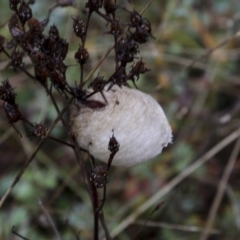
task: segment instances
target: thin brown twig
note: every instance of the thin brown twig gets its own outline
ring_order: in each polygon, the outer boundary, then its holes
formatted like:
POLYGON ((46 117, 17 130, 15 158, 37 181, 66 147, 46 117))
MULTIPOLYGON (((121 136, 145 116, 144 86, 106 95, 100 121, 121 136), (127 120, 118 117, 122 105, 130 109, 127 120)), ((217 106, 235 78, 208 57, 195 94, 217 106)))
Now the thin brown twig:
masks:
MULTIPOLYGON (((240 148, 240 137, 239 137, 234 147, 222 177, 218 186, 217 192, 216 194, 208 215, 204 230, 203 231, 201 235, 200 240, 205 240, 207 239, 209 235, 210 229, 213 223, 217 213, 217 211, 219 207, 223 197, 225 191, 227 186, 228 181, 237 159, 240 148)), ((240 134, 240 129, 238 132, 239 136, 240 134)))
POLYGON ((54 232, 56 236, 56 239, 58 240, 62 240, 61 236, 51 216, 48 211, 45 207, 40 199, 38 197, 38 202, 41 208, 49 222, 52 227, 54 232))
MULTIPOLYGON (((25 163, 25 164, 21 170, 19 172, 15 178, 11 185, 7 190, 2 197, 0 201, 0 208, 1 208, 3 204, 15 186, 18 182, 25 171, 31 162, 32 162, 36 155, 38 151, 41 147, 45 140, 45 139, 40 140, 40 141, 31 155, 25 163)), ((49 135, 57 123, 61 118, 68 108, 70 106, 66 105, 57 117, 50 128, 48 132, 48 136, 49 135)), ((73 99, 72 98, 69 102, 69 104, 71 103, 73 99)))
MULTIPOLYGON (((164 228, 166 229, 177 230, 189 232, 201 232, 203 229, 196 226, 190 226, 175 224, 171 224, 162 222, 148 221, 145 225, 145 226, 152 227, 164 228)), ((145 220, 138 220, 131 224, 143 225, 145 222, 145 220)), ((220 234, 220 231, 216 229, 210 229, 210 234, 220 234)))
POLYGON ((112 240, 111 236, 110 235, 109 231, 106 224, 103 211, 100 211, 99 216, 101 224, 105 233, 106 239, 108 240, 112 240))
POLYGON ((240 31, 238 31, 238 32, 231 36, 221 42, 216 46, 208 50, 203 54, 197 58, 193 59, 193 60, 187 67, 187 68, 191 68, 195 63, 203 59, 204 58, 208 57, 210 55, 216 50, 222 47, 231 41, 235 38, 238 37, 236 38, 240 37, 240 31))

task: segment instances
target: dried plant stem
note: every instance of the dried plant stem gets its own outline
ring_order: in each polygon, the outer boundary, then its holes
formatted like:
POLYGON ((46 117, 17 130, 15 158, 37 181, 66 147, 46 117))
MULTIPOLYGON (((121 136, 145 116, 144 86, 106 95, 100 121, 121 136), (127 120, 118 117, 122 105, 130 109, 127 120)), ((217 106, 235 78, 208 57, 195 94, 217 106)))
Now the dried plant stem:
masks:
MULTIPOLYGON (((3 196, 0 201, 0 208, 1 208, 3 204, 15 186, 18 182, 25 171, 31 162, 32 162, 38 151, 41 147, 45 140, 46 139, 42 139, 38 144, 33 152, 26 162, 22 169, 19 172, 15 178, 13 182, 9 188, 7 190, 3 196)), ((50 128, 48 134, 49 135, 57 123, 62 117, 64 113, 65 113, 68 108, 68 105, 63 108, 63 109, 55 120, 51 127, 50 128)), ((72 98, 69 102, 70 103, 72 102, 72 98)))
POLYGON ((216 46, 215 47, 208 50, 203 54, 199 57, 195 59, 189 64, 187 68, 191 68, 195 63, 203 59, 204 58, 205 58, 212 54, 213 52, 222 47, 231 41, 235 38, 239 38, 240 36, 240 31, 237 32, 233 35, 229 37, 221 42, 216 46))
POLYGON ((187 177, 209 160, 216 154, 240 136, 240 132, 238 128, 237 130, 232 133, 225 138, 207 152, 201 157, 198 159, 177 176, 173 179, 165 186, 155 194, 147 201, 134 212, 122 221, 116 228, 111 231, 111 235, 113 238, 115 237, 131 224, 144 212, 150 207, 159 202, 159 200, 173 189, 181 182, 187 177))
POLYGON ((56 236, 56 238, 57 240, 61 240, 62 239, 60 234, 56 227, 56 226, 51 216, 48 211, 44 206, 41 200, 39 199, 38 198, 38 202, 42 210, 46 216, 49 222, 53 229, 56 236))
POLYGON ((95 186, 93 182, 92 184, 93 198, 93 202, 94 218, 94 240, 98 240, 99 238, 98 233, 99 235, 99 219, 98 202, 98 194, 96 186, 95 186))
MULTIPOLYGON (((189 232, 201 232, 203 229, 196 226, 189 226, 176 224, 172 224, 161 222, 159 222, 149 221, 145 224, 145 222, 145 220, 138 220, 133 223, 134 225, 143 225, 144 223, 146 226, 151 227, 164 228, 166 229, 177 230, 189 232)), ((210 229, 210 234, 220 234, 220 231, 216 229, 210 229)))
POLYGON ((101 224, 104 230, 105 234, 107 240, 112 240, 112 238, 111 237, 108 229, 104 218, 104 214, 103 211, 100 211, 99 216, 101 224))
MULTIPOLYGON (((204 230, 201 235, 200 240, 205 240, 207 239, 210 232, 210 229, 213 223, 217 213, 217 211, 219 207, 223 197, 224 193, 226 189, 229 178, 236 162, 240 148, 240 137, 239 137, 235 145, 228 162, 222 177, 218 186, 217 193, 212 204, 205 226, 204 230)), ((240 129, 238 132, 239 136, 240 134, 240 129)))
POLYGON ((20 238, 25 240, 29 240, 30 239, 26 238, 15 231, 15 226, 13 226, 12 229, 12 233, 19 237, 20 238))

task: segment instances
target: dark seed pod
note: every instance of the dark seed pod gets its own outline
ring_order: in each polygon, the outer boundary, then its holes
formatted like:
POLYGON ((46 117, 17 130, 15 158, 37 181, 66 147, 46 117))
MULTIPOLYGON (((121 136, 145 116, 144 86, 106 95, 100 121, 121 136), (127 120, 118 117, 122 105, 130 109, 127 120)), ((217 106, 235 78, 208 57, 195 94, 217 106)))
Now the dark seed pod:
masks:
POLYGON ((129 40, 125 39, 122 39, 122 40, 118 42, 115 48, 117 53, 118 61, 120 61, 122 66, 124 66, 128 63, 133 61, 134 60, 134 56, 138 53, 138 44, 133 39, 129 40))
POLYGON ((136 32, 133 35, 133 39, 137 42, 141 44, 144 43, 146 43, 147 42, 150 35, 150 34, 140 27, 139 26, 136 28, 136 32))
POLYGON ((17 6, 20 2, 20 0, 9 0, 9 6, 11 10, 16 11, 17 10, 17 6))
POLYGON ((83 41, 84 36, 85 38, 86 30, 85 25, 83 21, 83 20, 78 17, 74 18, 75 17, 72 17, 73 21, 73 28, 76 35, 77 36, 81 38, 83 41))
POLYGON ((116 84, 121 87, 121 86, 125 84, 127 79, 126 71, 124 67, 120 67, 110 78, 108 81, 110 84, 107 90, 108 91, 116 84))
POLYGON ((50 79, 52 83, 55 88, 61 91, 64 91, 66 89, 67 85, 67 83, 64 75, 58 71, 56 70, 52 72, 51 71, 50 78, 50 79))
POLYGON ((35 66, 34 71, 35 69, 35 75, 37 80, 44 86, 46 86, 47 76, 48 78, 50 74, 49 71, 43 63, 39 63, 41 64, 35 66))
POLYGON ((20 6, 19 9, 19 17, 23 25, 27 22, 25 21, 27 21, 32 18, 32 11, 28 4, 27 5, 25 1, 22 1, 20 6))
POLYGON ((22 61, 22 55, 19 51, 15 50, 16 51, 13 51, 11 58, 11 63, 14 68, 14 69, 18 67, 23 67, 24 63, 22 61))
POLYGON ((150 69, 145 67, 145 63, 141 61, 143 60, 141 58, 141 60, 134 64, 134 67, 133 65, 131 72, 130 70, 130 75, 138 77, 137 78, 138 80, 139 76, 139 75, 144 73, 150 71, 150 69))
POLYGON ((55 52, 54 55, 61 58, 60 59, 60 60, 64 60, 66 58, 68 51, 68 46, 69 46, 68 42, 65 42, 67 41, 63 39, 59 39, 59 40, 56 44, 54 50, 55 48, 55 52))
POLYGON ((23 118, 21 114, 18 109, 18 105, 16 104, 12 104, 14 105, 7 103, 5 104, 4 105, 4 109, 9 122, 10 123, 14 123, 22 119, 23 118))
POLYGON ((114 134, 113 134, 109 141, 108 149, 110 152, 115 154, 116 153, 120 150, 119 149, 120 146, 118 142, 114 136, 114 134))
POLYGON ((107 82, 103 79, 105 78, 101 76, 97 76, 89 85, 89 87, 93 89, 95 93, 97 91, 102 91, 104 88, 107 82))
POLYGON ((44 60, 44 54, 39 50, 35 50, 30 53, 30 57, 34 65, 38 65, 41 64, 41 61, 44 60))
POLYGON ((87 9, 88 7, 90 12, 96 11, 100 10, 98 9, 101 8, 103 3, 103 0, 88 0, 88 1, 85 6, 87 9))
POLYGON ((119 24, 119 20, 114 20, 116 21, 112 21, 111 24, 111 28, 110 33, 115 36, 117 36, 121 34, 123 32, 119 24))
POLYGON ((35 123, 35 124, 31 131, 33 135, 40 139, 42 139, 46 138, 48 133, 48 129, 44 124, 40 123, 39 124, 35 123))
POLYGON ((31 32, 42 32, 44 28, 43 27, 41 23, 35 18, 32 18, 28 20, 28 26, 31 32))
POLYGON ((92 173, 92 177, 91 179, 94 184, 97 188, 102 188, 107 184, 108 180, 108 172, 106 167, 101 165, 98 166, 97 166, 93 169, 92 173))
POLYGON ((135 27, 142 24, 143 18, 142 20, 142 16, 136 11, 134 9, 132 13, 131 11, 130 20, 131 23, 130 24, 131 27, 135 27))
POLYGON ((79 87, 74 87, 76 88, 72 88, 72 92, 75 98, 81 102, 84 101, 82 102, 86 101, 86 90, 83 90, 79 87))
POLYGON ((7 79, 3 81, 1 86, 0 87, 0 99, 12 105, 16 104, 15 103, 16 92, 15 94, 14 91, 11 85, 10 84, 8 79, 7 79))
POLYGON ((105 0, 104 3, 104 8, 107 14, 111 14, 115 12, 117 8, 117 7, 114 2, 113 0, 105 0))
POLYGON ((134 34, 133 35, 133 39, 139 43, 143 43, 147 42, 148 38, 150 37, 155 38, 152 35, 151 30, 151 26, 150 22, 146 19, 144 19, 141 24, 136 26, 136 30, 134 34))
POLYGON ((57 25, 52 25, 50 28, 49 33, 49 37, 55 40, 58 40, 59 38, 59 32, 56 26, 57 25))
POLYGON ((82 65, 85 64, 89 57, 89 54, 87 50, 80 45, 78 50, 75 54, 75 58, 78 63, 82 65))

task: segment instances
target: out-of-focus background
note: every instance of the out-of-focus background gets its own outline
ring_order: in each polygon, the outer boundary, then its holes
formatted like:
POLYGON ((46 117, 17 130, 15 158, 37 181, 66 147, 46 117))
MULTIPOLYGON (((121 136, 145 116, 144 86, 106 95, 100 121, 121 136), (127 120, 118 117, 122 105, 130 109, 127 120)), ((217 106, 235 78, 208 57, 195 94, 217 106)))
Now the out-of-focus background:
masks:
MULTIPOLYGON (((105 218, 109 231, 117 236, 113 239, 131 240, 145 220, 149 219, 137 239, 170 240, 200 239, 203 229, 210 224, 209 240, 228 240, 239 239, 240 231, 240 161, 238 157, 239 146, 236 142, 239 127, 240 107, 240 2, 235 0, 180 0, 154 0, 143 15, 151 22, 153 38, 140 47, 142 59, 152 71, 141 76, 137 84, 139 89, 150 94, 159 101, 168 118, 174 134, 173 144, 164 149, 163 153, 150 162, 131 168, 112 168, 107 187, 107 199, 104 208, 105 218), (130 215, 136 217, 132 223, 121 228, 130 215), (164 200, 160 209, 150 215, 155 206, 164 200), (196 160, 199 165, 189 168, 196 160), (139 209, 143 209, 142 214, 138 214, 139 209), (209 152, 213 147, 216 152, 209 152), (218 144, 224 139, 223 145, 218 144), (232 166, 227 165, 231 160, 232 166), (230 174, 228 178, 226 171, 230 174)), ((80 239, 92 239, 93 229, 93 217, 91 203, 83 182, 79 168, 72 150, 66 146, 61 146, 51 140, 47 140, 0 210, 0 240, 21 239, 10 232, 14 225, 17 232, 31 240, 55 239, 54 232, 46 217, 44 208, 51 214, 62 239, 76 239, 72 230, 80 231, 80 239)), ((0 198, 6 192, 29 155, 34 151, 37 141, 30 136, 27 128, 21 122, 15 125, 24 134, 22 139, 8 123, 1 104, 0 114, 0 198)), ((38 84, 30 79, 22 72, 7 68, 8 59, 0 52, 0 80, 9 79, 17 94, 17 102, 22 112, 33 122, 43 122, 50 126, 57 114, 45 92, 38 84)), ((75 35, 72 28, 72 16, 80 15, 84 18, 85 1, 77 0, 78 9, 71 7, 55 9, 51 14, 50 22, 44 31, 49 31, 50 25, 56 24, 62 37, 68 41, 70 50, 65 61, 70 66, 67 71, 68 82, 73 85, 79 80, 79 69, 73 56, 79 47, 79 40, 75 35)), ((110 30, 105 22, 95 15, 91 19, 86 46, 89 51, 90 59, 84 71, 85 77, 112 43, 112 36, 105 33, 110 30)), ((10 40, 11 38, 6 22, 11 16, 7 1, 0 1, 0 34, 10 40)), ((32 7, 35 17, 41 20, 45 18, 50 7, 54 5, 55 1, 37 0, 32 7)), ((114 68, 114 54, 112 52, 96 72, 109 78, 114 68)), ((132 1, 131 5, 128 1, 118 1, 119 5, 140 11, 148 1, 132 1)), ((56 138, 65 139, 66 134, 59 123, 52 133, 56 138)), ((129 21, 128 13, 118 10, 116 15, 124 22, 129 21)), ((25 66, 32 71, 29 59, 24 58, 25 66)), ((65 106, 60 97, 59 106, 65 106)))

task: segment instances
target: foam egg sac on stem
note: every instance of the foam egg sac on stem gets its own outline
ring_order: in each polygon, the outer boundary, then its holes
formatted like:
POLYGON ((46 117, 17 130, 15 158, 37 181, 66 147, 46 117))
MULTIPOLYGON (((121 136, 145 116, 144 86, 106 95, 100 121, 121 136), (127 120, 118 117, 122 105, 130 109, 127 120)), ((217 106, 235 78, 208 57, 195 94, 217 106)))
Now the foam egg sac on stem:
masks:
POLYGON ((148 161, 161 153, 163 148, 167 146, 172 140, 172 131, 164 112, 156 100, 151 96, 136 89, 132 89, 124 86, 120 87, 115 84, 109 91, 106 85, 103 91, 92 95, 88 100, 94 103, 99 103, 102 107, 96 108, 90 107, 83 102, 75 102, 70 109, 70 118, 71 130, 75 137, 80 147, 87 150, 94 158, 107 163, 110 155, 108 148, 109 141, 113 134, 120 146, 118 151, 115 155, 111 165, 128 167, 148 161))

